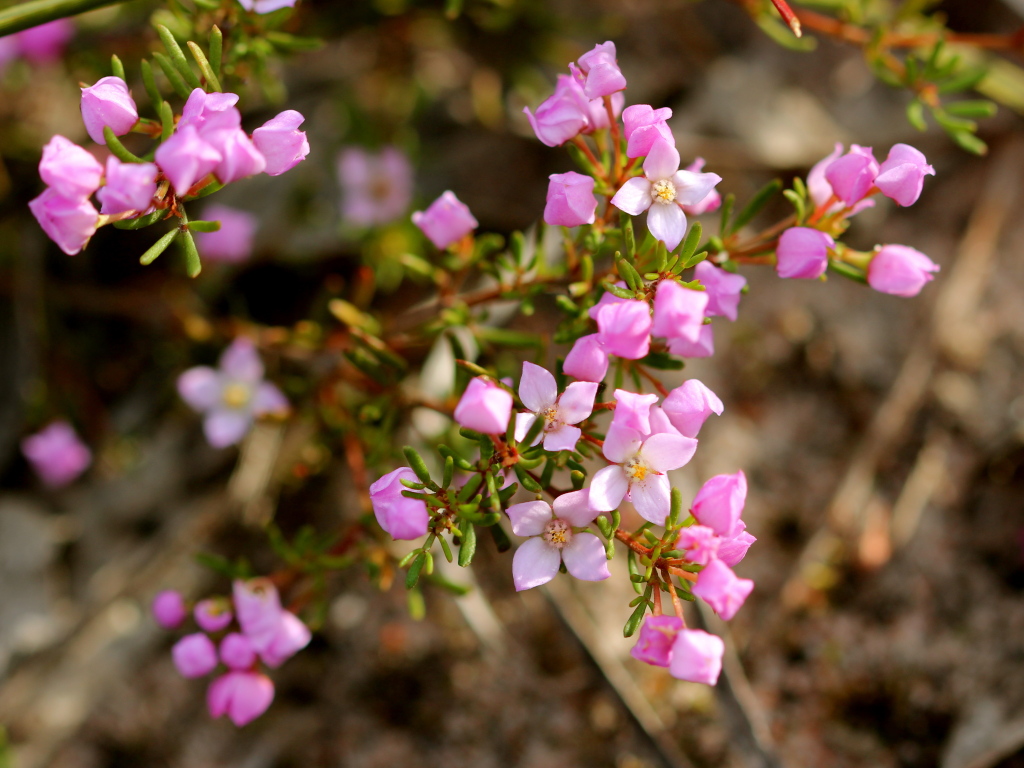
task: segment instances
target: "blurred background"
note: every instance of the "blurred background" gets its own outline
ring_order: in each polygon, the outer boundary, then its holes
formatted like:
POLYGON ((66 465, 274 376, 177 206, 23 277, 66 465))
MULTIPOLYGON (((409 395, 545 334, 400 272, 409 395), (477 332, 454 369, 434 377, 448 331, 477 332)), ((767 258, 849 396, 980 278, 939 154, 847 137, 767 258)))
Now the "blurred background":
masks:
MULTIPOLYGON (((55 133, 83 142, 77 82, 94 83, 116 52, 131 71, 152 46, 151 3, 135 1, 78 17, 63 57, 8 62, 0 79, 0 717, 5 733, 0 766, 80 768, 133 766, 560 767, 751 766, 1009 768, 1024 766, 1024 226, 1021 216, 1024 152, 1019 115, 1005 109, 981 126, 990 154, 969 156, 938 129, 917 133, 904 117, 908 95, 875 81, 858 49, 823 39, 812 53, 787 50, 769 39, 738 6, 724 0, 470 0, 459 19, 447 20, 439 3, 389 0, 336 3, 301 0, 288 29, 326 42, 272 65, 266 89, 254 71, 242 100, 247 124, 258 125, 284 107, 304 113, 312 152, 287 176, 240 181, 216 198, 258 217, 252 257, 235 264, 208 262, 202 277, 190 282, 174 253, 140 268, 150 233, 101 230, 82 254, 67 258, 45 238, 25 206, 42 188, 36 170, 41 146, 55 133), (343 148, 398 146, 414 167, 414 209, 450 188, 469 205, 485 232, 529 227, 542 212, 548 175, 573 169, 567 153, 537 143, 521 111, 547 97, 566 64, 604 39, 616 42, 630 102, 669 107, 684 164, 700 155, 741 201, 774 176, 791 181, 842 142, 872 146, 881 158, 896 141, 919 146, 938 172, 911 210, 884 201, 856 217, 846 241, 855 247, 904 242, 928 254, 943 270, 917 299, 898 299, 835 278, 824 284, 777 280, 771 268, 743 268, 751 286, 736 324, 719 326, 716 356, 686 366, 725 401, 726 413, 705 425, 697 457, 674 478, 688 499, 708 475, 744 469, 751 483, 745 520, 758 541, 737 571, 757 588, 729 626, 694 609, 691 619, 728 638, 726 670, 716 689, 679 681, 631 659, 620 630, 633 594, 625 578, 595 585, 556 579, 550 588, 514 593, 509 559, 482 545, 472 572, 450 575, 475 587, 463 600, 428 589, 426 621, 410 619, 402 586, 378 592, 358 569, 338 574, 324 625, 310 646, 276 673, 277 698, 267 714, 243 730, 206 716, 203 683, 179 678, 168 653, 175 636, 156 628, 147 611, 153 593, 170 586, 195 597, 226 590, 226 581, 195 563, 195 551, 249 555, 258 571, 276 565, 258 523, 270 512, 286 531, 310 520, 327 529, 361 513, 340 453, 293 429, 259 428, 239 453, 211 449, 173 387, 184 367, 213 360, 238 323, 295 329, 362 278, 369 263, 380 270, 374 306, 388 317, 422 298, 422 289, 388 268, 414 236, 405 224, 369 232, 343 218, 337 159, 343 148), (92 470, 65 490, 42 489, 19 452, 19 440, 57 417, 70 419, 95 453, 92 470)), ((953 0, 935 4, 958 32, 1012 32, 1024 24, 1018 4, 993 0, 953 0)), ((302 369, 276 360, 270 370, 294 400, 305 392, 302 369)), ((543 308, 527 325, 547 323, 543 308)))

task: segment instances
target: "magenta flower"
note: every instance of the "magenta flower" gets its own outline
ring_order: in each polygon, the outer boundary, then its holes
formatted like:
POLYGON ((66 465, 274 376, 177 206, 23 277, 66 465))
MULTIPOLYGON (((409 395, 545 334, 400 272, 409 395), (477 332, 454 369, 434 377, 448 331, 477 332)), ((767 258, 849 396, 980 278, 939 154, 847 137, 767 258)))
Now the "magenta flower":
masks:
POLYGON ((244 726, 264 713, 273 701, 274 695, 274 686, 272 681, 263 674, 249 671, 231 671, 217 678, 208 689, 207 702, 210 715, 216 719, 227 713, 230 720, 238 727, 244 726))
POLYGON ((653 109, 650 105, 633 105, 624 109, 622 113, 623 133, 627 141, 626 156, 630 158, 642 157, 649 153, 655 141, 661 138, 675 145, 674 137, 666 122, 672 117, 672 110, 668 108, 653 109))
POLYGON ((237 127, 207 130, 201 132, 202 137, 221 154, 222 158, 213 171, 219 182, 226 184, 263 172, 267 167, 267 160, 242 128, 237 127))
POLYGON ((294 110, 285 110, 254 131, 252 137, 255 146, 266 159, 265 173, 272 176, 280 175, 294 167, 308 155, 310 148, 305 132, 297 130, 305 119, 302 114, 294 110))
POLYGON ((591 415, 598 384, 586 381, 577 381, 568 385, 564 393, 558 394, 555 378, 549 371, 532 363, 524 362, 519 389, 519 397, 530 413, 520 413, 516 415, 515 439, 520 442, 525 438, 537 417, 544 419, 544 427, 534 444, 543 439, 544 449, 549 451, 574 450, 582 432, 576 425, 591 415))
POLYGON ((185 196, 193 185, 215 169, 223 158, 222 154, 208 142, 201 138, 194 124, 179 125, 174 133, 156 149, 155 158, 157 164, 171 183, 177 196, 185 196))
POLYGON ((514 533, 519 536, 531 537, 516 550, 513 560, 513 578, 517 592, 548 583, 557 573, 562 561, 572 576, 583 581, 598 581, 610 577, 605 548, 597 536, 587 531, 575 530, 589 525, 598 515, 588 505, 588 493, 586 489, 563 494, 554 500, 553 506, 544 501, 534 501, 512 505, 507 510, 514 533))
POLYGON ((670 663, 673 644, 677 635, 684 627, 682 620, 676 616, 661 615, 647 617, 641 626, 637 641, 630 651, 631 656, 638 660, 655 666, 668 667, 670 663))
POLYGON ((154 598, 152 604, 152 611, 154 618, 159 625, 166 629, 173 629, 180 625, 187 616, 188 612, 181 594, 173 590, 165 590, 158 593, 154 598))
POLYGON ((175 643, 171 651, 173 662, 178 671, 183 677, 190 678, 202 677, 215 669, 218 662, 217 650, 213 643, 207 635, 202 633, 195 633, 184 636, 175 643))
POLYGON ((671 391, 664 401, 662 409, 675 428, 685 437, 696 438, 705 420, 712 414, 721 415, 725 407, 717 395, 697 379, 690 379, 671 391))
POLYGON ((595 182, 593 177, 570 171, 566 173, 550 175, 545 210, 542 218, 549 225, 572 227, 593 223, 598 202, 593 193, 595 182))
POLYGON ((747 483, 744 472, 741 470, 731 475, 717 475, 706 481, 695 497, 690 511, 699 523, 714 530, 716 534, 726 538, 737 536, 742 529, 739 525, 747 494, 747 483))
POLYGON ((677 679, 710 685, 715 685, 720 674, 724 649, 723 639, 702 630, 682 629, 676 634, 671 653, 670 674, 677 679))
POLYGON ((609 41, 598 45, 578 58, 578 70, 571 64, 570 69, 581 86, 585 95, 589 100, 611 95, 626 88, 627 82, 617 64, 615 44, 609 41))
POLYGON ((255 664, 257 655, 251 641, 247 636, 237 633, 230 633, 222 639, 219 649, 220 660, 231 670, 242 670, 249 669, 255 664))
POLYGON ((872 187, 879 170, 879 166, 873 155, 870 147, 864 147, 854 144, 848 153, 830 163, 825 171, 825 178, 830 185, 834 194, 848 206, 853 206, 864 198, 872 187))
POLYGON ((229 263, 239 263, 248 260, 252 254, 254 239, 259 223, 258 217, 251 213, 223 205, 213 204, 204 209, 203 215, 206 220, 219 221, 221 226, 219 230, 212 232, 199 232, 194 235, 199 249, 204 257, 211 260, 229 263))
POLYGON ((37 433, 22 439, 21 450, 37 475, 48 487, 57 488, 67 485, 85 471, 91 463, 92 455, 88 447, 81 442, 71 425, 65 421, 56 421, 37 433))
POLYGON ((892 147, 885 162, 879 168, 878 174, 874 180, 875 186, 886 196, 894 200, 901 206, 908 206, 917 201, 923 188, 924 175, 935 175, 935 169, 928 164, 924 155, 917 149, 905 144, 899 143, 892 147))
POLYGON ((833 190, 825 175, 827 168, 843 154, 843 145, 837 141, 832 152, 813 166, 808 173, 806 184, 810 198, 818 209, 823 206, 833 197, 833 190))
POLYGON ((674 250, 682 240, 686 231, 686 217, 681 206, 698 204, 708 195, 721 179, 716 173, 696 173, 679 169, 679 153, 673 145, 664 139, 658 138, 654 143, 643 165, 644 176, 631 178, 625 182, 612 199, 611 203, 628 214, 637 215, 648 210, 647 225, 653 237, 664 242, 669 251, 674 250))
POLYGON ((704 565, 717 556, 718 550, 722 539, 710 528, 699 524, 683 528, 679 535, 674 548, 687 551, 687 560, 693 563, 704 565))
POLYGON ((703 325, 700 329, 696 342, 683 337, 669 339, 668 349, 671 354, 686 358, 700 358, 709 357, 714 354, 714 346, 712 325, 703 325))
MULTIPOLYGON (((682 206, 684 213, 691 215, 697 216, 717 210, 721 206, 722 200, 720 193, 716 189, 712 189, 701 201, 695 204, 682 206)), ((702 157, 697 157, 685 170, 691 172, 698 173, 702 171, 706 161, 702 157)))
POLYGON ((264 368, 254 345, 250 340, 239 337, 221 355, 218 369, 202 366, 191 368, 180 376, 177 383, 179 394, 193 409, 204 414, 204 433, 212 446, 220 448, 237 443, 250 429, 256 417, 272 413, 282 413, 288 410, 287 400, 276 386, 263 380, 264 368))
POLYGON ((564 360, 563 372, 580 380, 585 381, 599 383, 603 380, 607 372, 609 362, 607 353, 601 344, 599 334, 591 334, 578 338, 564 360))
POLYGON ((934 279, 933 273, 939 271, 940 267, 933 262, 924 254, 910 247, 901 245, 885 245, 879 249, 868 266, 867 279, 870 286, 877 291, 898 296, 908 297, 917 295, 926 283, 934 279))
POLYGON ((66 44, 74 35, 74 25, 69 19, 63 18, 24 30, 13 36, 17 41, 17 46, 21 54, 27 59, 35 63, 46 63, 57 61, 62 55, 66 44))
POLYGON ((261 649, 257 648, 261 659, 269 668, 277 668, 296 653, 308 645, 312 637, 310 630, 296 615, 288 611, 282 610, 276 630, 271 636, 269 640, 261 649))
POLYGON ((239 95, 231 93, 213 92, 208 93, 200 88, 194 88, 190 94, 183 108, 182 115, 177 125, 178 130, 190 125, 201 131, 209 123, 214 126, 223 127, 240 126, 240 113, 234 108, 239 100, 239 95))
POLYGON ((613 415, 612 425, 617 425, 638 431, 644 435, 651 434, 650 412, 651 406, 658 402, 658 396, 654 394, 639 394, 620 389, 616 389, 614 393, 616 404, 613 415))
POLYGON ((644 301, 621 299, 607 292, 597 304, 589 310, 589 314, 597 323, 599 331, 597 335, 604 352, 626 359, 641 359, 649 353, 652 322, 649 305, 644 301))
POLYGON ((240 5, 247 11, 262 14, 266 14, 287 7, 294 7, 297 0, 239 0, 240 5))
POLYGON ((745 525, 741 519, 737 525, 744 529, 731 538, 721 539, 718 546, 717 557, 728 566, 732 567, 739 563, 745 556, 751 545, 756 541, 755 537, 745 530, 745 525))
POLYGON ((417 211, 412 214, 412 221, 431 241, 439 250, 443 250, 472 232, 479 225, 467 206, 460 201, 451 191, 446 191, 423 212, 417 211))
POLYGON ((47 188, 44 192, 29 202, 28 206, 46 235, 67 255, 75 255, 85 247, 96 230, 99 213, 87 198, 78 200, 65 198, 52 188, 47 188))
POLYGON ((737 577, 729 567, 719 559, 712 559, 699 574, 697 581, 692 587, 692 593, 707 602, 723 620, 730 620, 743 604, 755 585, 752 580, 737 577))
POLYGON ((454 419, 461 426, 485 434, 498 435, 506 432, 513 404, 513 397, 508 391, 491 380, 481 377, 475 377, 469 383, 454 411, 454 419))
POLYGON ((707 261, 701 261, 695 268, 694 276, 704 285, 708 299, 705 315, 710 316, 723 316, 732 321, 736 321, 741 293, 747 282, 746 278, 740 275, 731 273, 713 265, 707 261))
POLYGON ((657 284, 654 306, 653 331, 654 335, 663 337, 669 340, 684 339, 692 343, 697 341, 704 325, 704 316, 710 299, 707 292, 684 287, 674 280, 663 280, 657 284))
POLYGON ((226 628, 231 622, 233 617, 229 602, 224 598, 211 598, 197 602, 193 612, 193 616, 198 626, 206 632, 218 632, 226 628))
POLYGON ((236 580, 233 585, 233 596, 236 616, 243 633, 249 640, 263 662, 269 666, 275 668, 307 645, 312 637, 309 630, 298 617, 281 607, 279 594, 271 581, 265 579, 236 580))
MULTIPOLYGON (((582 130, 586 135, 601 129, 606 129, 610 127, 608 111, 602 98, 596 98, 588 101, 588 125, 582 130)), ((621 115, 625 101, 623 92, 618 92, 611 95, 610 99, 613 115, 617 118, 621 115)))
POLYGON ((819 230, 805 227, 791 227, 780 235, 776 250, 776 271, 781 278, 817 279, 824 273, 828 265, 828 250, 834 247, 835 243, 831 236, 819 230))
POLYGON ((83 120, 90 138, 97 143, 105 145, 106 141, 103 135, 104 127, 109 126, 116 136, 127 134, 138 120, 138 110, 125 82, 121 77, 110 76, 99 79, 94 85, 82 88, 81 109, 83 120))
POLYGON ((523 110, 538 139, 547 146, 552 147, 558 146, 570 140, 585 130, 590 122, 589 111, 589 102, 578 82, 572 77, 565 75, 558 76, 554 93, 539 105, 535 116, 526 106, 523 110))
POLYGON ((665 473, 685 465, 692 458, 697 446, 697 440, 670 433, 656 433, 645 438, 638 430, 612 425, 604 439, 603 454, 611 464, 595 473, 590 484, 590 505, 597 511, 615 510, 626 496, 644 519, 662 526, 670 510, 670 481, 665 473))
POLYGON ((104 168, 91 153, 62 136, 56 135, 44 146, 39 166, 39 172, 42 180, 58 194, 72 201, 78 201, 89 197, 99 188, 104 168))
POLYGON ((107 158, 105 184, 97 191, 97 197, 101 203, 100 213, 105 214, 114 214, 132 211, 144 212, 151 207, 152 199, 157 190, 156 178, 158 171, 157 165, 150 163, 124 163, 112 155, 107 158))
POLYGON ((426 504, 422 500, 403 496, 401 492, 407 489, 400 480, 419 482, 415 473, 410 467, 401 467, 381 477, 370 486, 369 493, 375 516, 382 529, 397 540, 408 540, 418 538, 426 534, 430 517, 426 504))
POLYGON ((411 201, 413 188, 413 169, 407 157, 397 147, 387 146, 375 155, 361 148, 351 147, 344 150, 338 160, 338 175, 342 189, 342 216, 350 224, 365 227, 387 224, 401 217, 407 210, 411 201))

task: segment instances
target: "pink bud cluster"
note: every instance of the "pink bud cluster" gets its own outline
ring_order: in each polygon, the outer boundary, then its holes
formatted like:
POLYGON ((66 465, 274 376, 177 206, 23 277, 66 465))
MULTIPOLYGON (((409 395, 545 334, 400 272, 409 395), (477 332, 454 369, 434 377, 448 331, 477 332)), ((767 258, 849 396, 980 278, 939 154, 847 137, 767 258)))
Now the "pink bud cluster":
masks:
POLYGON ((52 488, 62 487, 70 483, 90 466, 92 459, 92 452, 80 439, 71 425, 65 421, 56 421, 37 433, 22 440, 21 451, 43 483, 52 488))
MULTIPOLYGON (((193 618, 201 631, 185 635, 174 644, 171 653, 175 668, 186 678, 204 677, 223 665, 226 669, 210 685, 206 696, 211 717, 218 718, 226 714, 236 726, 241 727, 263 714, 274 699, 274 685, 261 667, 274 669, 307 645, 312 637, 309 629, 296 615, 282 608, 276 587, 268 578, 235 580, 231 598, 219 597, 199 601, 192 610, 193 618), (227 632, 233 621, 238 623, 238 631, 227 632)), ((169 630, 180 626, 188 616, 188 608, 180 593, 168 590, 158 594, 153 601, 152 610, 157 623, 169 630)))

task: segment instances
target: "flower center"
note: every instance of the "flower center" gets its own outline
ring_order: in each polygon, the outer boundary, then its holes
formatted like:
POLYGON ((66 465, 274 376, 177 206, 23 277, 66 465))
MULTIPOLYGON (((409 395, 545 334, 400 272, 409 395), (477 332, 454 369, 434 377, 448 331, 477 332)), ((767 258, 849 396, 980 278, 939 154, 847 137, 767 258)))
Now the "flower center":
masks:
POLYGON ((243 408, 249 401, 251 396, 251 392, 249 387, 243 384, 237 383, 233 383, 225 386, 222 392, 222 400, 225 405, 231 408, 243 408))
POLYGON ((543 418, 545 423, 544 428, 545 431, 554 431, 559 426, 557 406, 553 405, 541 411, 538 415, 543 418))
POLYGON ((669 204, 674 202, 676 198, 676 189, 673 182, 667 179, 663 179, 654 183, 651 192, 651 196, 654 202, 664 204, 669 204))
POLYGON ((571 541, 573 534, 570 524, 561 518, 555 518, 545 526, 542 536, 546 542, 558 549, 562 549, 571 541))
POLYGON ((624 465, 624 470, 631 480, 643 481, 648 473, 652 470, 638 458, 633 458, 624 465))

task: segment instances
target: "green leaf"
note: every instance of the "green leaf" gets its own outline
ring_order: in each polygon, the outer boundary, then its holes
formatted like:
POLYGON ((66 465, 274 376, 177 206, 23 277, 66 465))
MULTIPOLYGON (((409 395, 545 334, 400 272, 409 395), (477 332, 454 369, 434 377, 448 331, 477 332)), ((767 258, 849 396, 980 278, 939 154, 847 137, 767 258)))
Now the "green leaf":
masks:
POLYGON ((311 37, 301 37, 278 31, 269 31, 265 34, 265 38, 276 47, 286 51, 302 51, 315 50, 321 48, 324 44, 322 39, 311 37))
POLYGON ((203 76, 206 80, 208 86, 214 91, 219 92, 222 90, 220 82, 211 65, 200 47, 194 41, 188 41, 187 45, 203 76))
POLYGON ((437 487, 431 477, 425 462, 419 453, 412 446, 404 446, 402 450, 404 455, 410 466, 421 482, 433 489, 437 487))
POLYGON ((458 565, 464 567, 468 566, 471 562, 475 554, 477 544, 477 540, 475 528, 472 523, 467 521, 461 524, 462 536, 462 542, 460 546, 458 560, 458 565))
POLYGON ((939 93, 944 95, 972 89, 983 81, 988 74, 988 67, 979 67, 981 68, 967 69, 962 72, 939 84, 938 89, 939 93))
POLYGON ((208 46, 209 50, 209 60, 210 66, 215 75, 219 78, 221 73, 221 69, 223 46, 223 35, 220 29, 217 25, 213 25, 210 33, 208 46))
POLYGON ((424 579, 427 583, 445 590, 458 597, 465 596, 471 592, 472 588, 466 585, 457 584, 449 580, 438 574, 431 574, 424 579))
POLYGON ((621 288, 611 283, 602 283, 602 287, 608 292, 619 298, 626 299, 635 299, 636 297, 634 293, 626 289, 621 288))
POLYGON ((673 487, 671 490, 670 502, 669 527, 674 527, 678 525, 679 517, 683 508, 683 499, 681 490, 677 487, 673 487))
POLYGON ((619 273, 631 290, 636 291, 642 288, 644 284, 643 279, 633 265, 625 258, 619 257, 616 261, 619 273))
POLYGON ((161 24, 156 24, 155 27, 160 39, 166 50, 174 67, 182 78, 192 89, 201 87, 200 80, 189 65, 181 48, 168 28, 161 24))
POLYGON ((160 94, 153 72, 152 67, 148 60, 142 59, 140 63, 140 68, 144 86, 152 106, 155 111, 159 114, 160 106, 163 100, 160 94))
POLYGON ((176 227, 162 236, 139 258, 142 265, 149 265, 160 255, 166 250, 182 231, 180 228, 176 227))
POLYGON ((421 572, 426 561, 426 552, 420 550, 413 560, 406 575, 406 585, 407 589, 411 589, 415 587, 419 580, 421 572))
POLYGON ((187 229, 183 229, 180 242, 185 256, 186 266, 186 271, 189 277, 194 278, 200 274, 202 268, 200 258, 192 235, 187 229))
POLYGON ((787 189, 782 192, 789 202, 794 206, 797 224, 803 222, 806 216, 806 204, 803 197, 793 190, 787 189))
POLYGON ((730 193, 723 198, 720 216, 720 221, 719 232, 720 236, 724 238, 729 232, 729 223, 735 201, 735 195, 730 193))
POLYGON ((648 605, 647 601, 641 598, 641 602, 636 607, 625 624, 623 630, 624 637, 629 638, 635 633, 640 626, 644 618, 648 605))
POLYGON ((512 546, 507 534, 499 523, 489 526, 489 530, 495 543, 498 552, 501 553, 508 551, 512 546))
POLYGON ((173 111, 170 105, 167 101, 160 101, 158 107, 158 113, 160 117, 162 125, 161 142, 166 141, 172 134, 175 128, 173 111))
POLYGON ((158 222, 166 215, 166 211, 162 210, 156 210, 149 214, 132 219, 126 219, 114 222, 113 226, 118 229, 125 230, 138 230, 152 225, 158 222))
POLYGON ((780 179, 774 179, 760 189, 734 219, 730 226, 730 232, 735 232, 740 230, 753 219, 753 218, 782 187, 782 183, 780 179))
POLYGON ((916 129, 923 132, 927 130, 927 125, 924 116, 924 105, 919 99, 914 99, 906 106, 906 114, 908 122, 916 129))
POLYGON ((447 541, 443 536, 439 536, 438 539, 447 562, 451 563, 453 560, 453 556, 449 545, 447 541))
POLYGON ((706 259, 709 254, 706 250, 691 256, 682 264, 681 271, 695 266, 706 259))
POLYGON ((987 154, 988 148, 986 143, 971 132, 963 131, 953 131, 948 134, 958 146, 967 151, 980 156, 987 154))
POLYGON ((623 230, 625 250, 630 259, 636 259, 636 244, 632 217, 626 215, 622 230, 623 230))
POLYGON ((167 78, 176 94, 181 98, 187 100, 190 93, 190 89, 177 71, 169 58, 161 52, 157 51, 152 54, 154 58, 167 78))
POLYGON ((118 77, 122 80, 126 80, 123 64, 118 56, 115 54, 111 56, 111 69, 114 76, 118 77))
POLYGON ((840 261, 830 260, 829 264, 829 268, 834 272, 855 281, 866 284, 867 280, 864 271, 852 265, 840 261))
POLYGON ((948 113, 959 117, 970 118, 986 118, 994 116, 998 109, 997 105, 992 101, 986 100, 965 100, 946 104, 945 108, 948 113))
POLYGON ((659 370, 682 370, 685 365, 684 361, 665 352, 652 351, 641 361, 643 365, 659 370))
POLYGON ((144 162, 143 160, 127 150, 116 136, 109 125, 103 126, 103 133, 106 143, 112 154, 122 161, 128 163, 140 163, 144 162))

